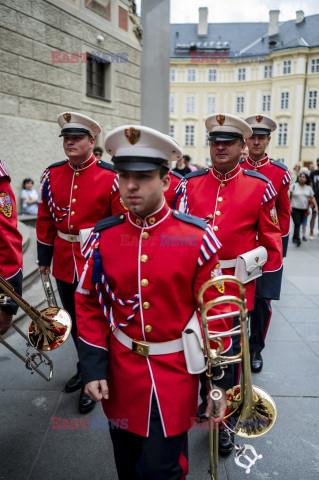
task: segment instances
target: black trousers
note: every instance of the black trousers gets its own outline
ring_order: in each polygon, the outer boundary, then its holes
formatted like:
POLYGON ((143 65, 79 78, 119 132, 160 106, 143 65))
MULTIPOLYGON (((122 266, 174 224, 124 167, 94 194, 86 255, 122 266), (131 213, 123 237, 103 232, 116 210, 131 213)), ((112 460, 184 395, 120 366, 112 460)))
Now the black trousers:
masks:
POLYGON ((254 309, 251 313, 251 331, 249 343, 250 345, 250 352, 260 353, 265 346, 265 340, 269 325, 272 313, 271 300, 259 296, 257 292, 256 293, 254 303, 254 309))
POLYGON ((303 219, 307 211, 307 208, 306 210, 302 209, 292 208, 292 217, 294 225, 294 231, 293 240, 300 241, 300 226, 303 219))
MULTIPOLYGON (((78 284, 77 280, 72 283, 65 282, 60 280, 56 279, 57 286, 63 307, 70 315, 72 320, 72 325, 71 334, 75 344, 77 350, 78 350, 77 339, 76 311, 75 310, 75 292, 78 284)), ((78 360, 77 365, 77 370, 80 371, 80 364, 78 360)))
POLYGON ((150 428, 149 437, 143 437, 125 430, 117 428, 109 421, 111 440, 112 438, 116 466, 119 480, 180 480, 184 479, 187 472, 187 461, 188 457, 187 440, 187 432, 174 436, 165 438, 163 432, 159 411, 155 397, 153 397, 151 411, 150 428), (181 458, 184 459, 180 464, 181 458))

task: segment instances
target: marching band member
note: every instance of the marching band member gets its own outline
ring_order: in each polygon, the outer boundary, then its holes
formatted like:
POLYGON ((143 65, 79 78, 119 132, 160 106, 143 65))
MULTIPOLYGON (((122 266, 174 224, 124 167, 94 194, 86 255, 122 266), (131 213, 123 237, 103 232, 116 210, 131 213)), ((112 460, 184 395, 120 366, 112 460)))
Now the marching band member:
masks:
MULTIPOLYGON (((205 123, 206 127, 209 132, 210 146, 210 153, 213 165, 211 169, 207 169, 188 174, 180 185, 178 193, 180 209, 186 212, 204 219, 213 229, 222 245, 219 254, 223 274, 234 275, 237 257, 260 246, 266 247, 268 258, 263 267, 263 276, 262 295, 268 298, 279 299, 282 270, 282 245, 275 204, 276 192, 270 181, 265 177, 257 172, 246 169, 241 169, 239 162, 244 144, 244 140, 252 135, 252 130, 246 122, 232 115, 224 114, 217 114, 208 117, 205 123)), ((219 451, 224 455, 230 453, 233 447, 231 439, 225 430, 221 430, 219 437, 219 451)), ((251 281, 245 285, 248 312, 254 309, 255 281, 251 281)), ((229 285, 223 293, 238 296, 238 291, 236 286, 229 285)), ((206 407, 205 402, 198 409, 198 415, 201 416, 206 407)), ((238 383, 238 368, 235 367, 234 385, 238 383)), ((234 354, 239 350, 238 342, 234 341, 234 354)), ((262 260, 257 257, 256 266, 262 260)))
MULTIPOLYGON (((281 233, 283 249, 283 256, 286 256, 288 246, 290 223, 290 213, 289 188, 291 177, 288 168, 282 163, 269 159, 266 153, 266 149, 271 139, 271 132, 275 131, 277 127, 276 122, 269 117, 262 115, 251 115, 244 120, 252 127, 253 135, 246 140, 249 151, 249 156, 245 160, 241 160, 240 164, 242 168, 258 172, 267 177, 272 183, 277 193, 275 200, 277 215, 277 220, 281 233)), ((265 298, 262 294, 262 286, 263 278, 261 277, 256 280, 256 290, 254 308, 251 314, 251 327, 250 342, 251 368, 254 373, 259 373, 262 369, 263 363, 261 352, 265 345, 265 339, 268 329, 271 317, 271 302, 269 298, 265 298)), ((278 285, 279 291, 277 297, 279 299, 280 289, 280 285, 278 285)))
MULTIPOLYGON (((13 286, 15 291, 21 296, 22 290, 22 237, 17 228, 17 210, 15 197, 10 184, 11 180, 1 160, 0 161, 0 274, 13 286)), ((18 306, 11 300, 5 305, 0 305, 0 335, 3 335, 9 328, 12 322, 13 314, 17 313, 18 306)))
MULTIPOLYGON (((201 220, 169 208, 164 196, 170 185, 169 161, 179 159, 183 155, 178 145, 166 135, 144 126, 121 126, 109 133, 105 142, 106 151, 111 152, 119 178, 119 188, 128 212, 101 221, 94 227, 94 233, 83 249, 88 260, 76 294, 78 318, 79 352, 86 393, 96 401, 102 400, 103 409, 109 420, 119 480, 164 479, 179 480, 187 474, 187 432, 196 416, 199 374, 188 373, 181 332, 192 322, 199 328, 199 321, 196 315, 198 290, 203 283, 220 272, 217 251, 220 245, 210 227, 201 220)), ((231 369, 216 384, 222 391, 223 396, 215 422, 221 422, 225 411, 225 390, 230 386, 232 375, 231 369)), ((216 331, 227 331, 232 321, 221 319, 216 324, 216 331)), ((231 349, 231 339, 225 336, 225 351, 231 349)), ((211 286, 210 293, 212 298, 218 296, 218 290, 211 286)), ((211 415, 213 405, 210 399, 206 414, 211 415)), ((202 354, 203 370, 206 365, 202 354)))
MULTIPOLYGON (((72 319, 72 336, 77 347, 76 316, 74 294, 85 263, 80 250, 80 235, 82 230, 92 228, 98 220, 123 210, 118 195, 113 192, 114 188, 115 174, 113 167, 104 161, 96 159, 92 152, 95 144, 95 136, 101 132, 99 124, 87 116, 72 112, 68 112, 59 114, 58 121, 63 139, 63 147, 68 159, 51 165, 45 171, 42 177, 42 196, 39 206, 37 224, 37 235, 38 259, 40 268, 43 273, 50 273, 51 260, 53 259, 52 273, 56 280, 63 307, 68 311, 72 319)), ((72 392, 83 387, 79 362, 77 372, 66 384, 65 391, 72 392)), ((80 413, 86 413, 94 407, 94 402, 81 391, 79 403, 80 413)))

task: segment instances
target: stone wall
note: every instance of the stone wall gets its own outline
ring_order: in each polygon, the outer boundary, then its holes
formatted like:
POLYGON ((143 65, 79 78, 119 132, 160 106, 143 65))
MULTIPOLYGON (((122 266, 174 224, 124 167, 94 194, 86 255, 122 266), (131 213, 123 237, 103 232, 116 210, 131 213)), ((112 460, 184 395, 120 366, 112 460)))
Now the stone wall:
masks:
MULTIPOLYGON (((18 199, 23 178, 32 177, 35 182, 35 187, 39 187, 39 178, 45 166, 65 158, 56 118, 63 111, 73 110, 91 116, 101 124, 103 132, 97 140, 98 144, 102 146, 106 132, 115 127, 125 123, 140 123, 140 71, 141 47, 132 30, 131 25, 128 31, 119 28, 117 12, 120 4, 125 6, 127 2, 112 2, 111 21, 86 8, 83 0, 76 0, 73 7, 71 0, 1 0, 0 11, 1 25, 0 40, 0 112, 1 146, 0 156, 12 178, 12 186, 18 199), (86 64, 79 56, 78 63, 52 63, 54 52, 67 52, 69 60, 71 52, 125 53, 126 62, 115 61, 111 63, 111 100, 107 101, 86 96, 86 64), (104 40, 98 42, 97 35, 103 36, 104 40)), ((56 54, 55 59, 63 59, 62 53, 56 54)))

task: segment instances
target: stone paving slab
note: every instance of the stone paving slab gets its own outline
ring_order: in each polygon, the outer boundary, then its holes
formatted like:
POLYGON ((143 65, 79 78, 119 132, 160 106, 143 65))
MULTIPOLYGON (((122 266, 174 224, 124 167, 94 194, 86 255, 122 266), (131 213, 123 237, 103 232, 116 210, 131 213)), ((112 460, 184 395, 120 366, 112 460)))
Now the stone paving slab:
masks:
POLYGON ((280 310, 281 314, 288 322, 292 324, 297 323, 306 323, 310 322, 312 323, 318 321, 318 307, 312 307, 314 308, 308 307, 305 311, 305 307, 297 307, 293 308, 287 307, 281 307, 280 310))
POLYGON ((300 337, 296 331, 293 326, 282 314, 278 309, 273 308, 273 312, 270 325, 267 336, 267 342, 274 340, 282 340, 284 337, 287 342, 292 341, 301 341, 300 337))
POLYGON ((264 366, 262 374, 252 374, 252 382, 267 390, 271 395, 298 396, 310 396, 315 395, 319 396, 319 357, 302 341, 295 342, 273 341, 265 348, 263 356, 264 366))

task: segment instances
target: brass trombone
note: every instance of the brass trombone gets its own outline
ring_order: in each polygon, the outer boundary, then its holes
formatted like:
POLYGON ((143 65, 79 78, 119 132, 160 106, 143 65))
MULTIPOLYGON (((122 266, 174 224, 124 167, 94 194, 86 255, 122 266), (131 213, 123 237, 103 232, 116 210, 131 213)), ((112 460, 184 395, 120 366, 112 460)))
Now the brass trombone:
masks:
MULTIPOLYGON (((245 287, 237 278, 229 275, 222 275, 209 280, 200 288, 198 296, 201 315, 201 321, 204 334, 205 348, 207 356, 207 376, 210 388, 212 399, 218 401, 218 390, 213 388, 213 368, 220 367, 223 376, 223 370, 227 365, 242 362, 241 384, 227 390, 227 407, 231 410, 227 417, 236 421, 232 431, 241 437, 251 438, 263 435, 272 428, 276 419, 276 406, 271 396, 261 388, 252 385, 250 365, 248 323, 248 313, 246 308, 245 287), (204 303, 204 295, 207 289, 221 282, 235 283, 239 288, 239 297, 228 295, 222 296, 204 303), (223 337, 241 335, 241 350, 239 354, 232 356, 222 355, 223 347, 223 337), (240 320, 240 325, 226 332, 214 332, 213 321, 222 318, 239 316, 240 320), (230 304, 238 306, 238 311, 222 314, 208 316, 208 312, 212 308, 223 304, 230 304), (218 343, 218 348, 211 348, 211 341, 218 343)), ((218 480, 218 428, 214 428, 213 422, 209 418, 210 467, 209 471, 212 480, 218 480)), ((244 457, 251 463, 247 466, 236 460, 237 464, 246 468, 248 473, 251 465, 255 462, 258 457, 253 447, 248 446, 255 452, 255 457, 252 461, 249 456, 244 457)))
MULTIPOLYGON (((14 291, 12 286, 0 274, 0 289, 5 293, 0 295, 0 306, 7 302, 7 297, 11 298, 32 320, 28 329, 27 337, 16 325, 12 324, 13 328, 28 342, 28 348, 30 345, 40 352, 54 350, 63 344, 70 334, 71 328, 71 318, 67 311, 56 306, 50 306, 40 311, 33 307, 14 291)), ((53 373, 53 365, 51 359, 44 353, 37 353, 29 354, 27 350, 26 358, 22 355, 2 338, 0 334, 0 342, 23 361, 25 362, 27 368, 38 373, 49 382, 53 373), (50 372, 48 378, 38 367, 41 363, 45 363, 50 367, 50 372), (42 357, 48 361, 46 363, 42 357)))

